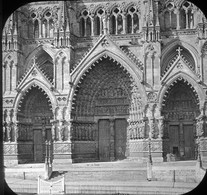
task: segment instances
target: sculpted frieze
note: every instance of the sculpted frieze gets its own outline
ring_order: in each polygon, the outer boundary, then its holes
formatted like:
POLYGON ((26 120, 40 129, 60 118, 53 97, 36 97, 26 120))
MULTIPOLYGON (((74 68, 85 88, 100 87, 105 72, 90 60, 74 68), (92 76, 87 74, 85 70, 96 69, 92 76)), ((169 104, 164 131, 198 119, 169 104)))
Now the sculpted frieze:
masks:
POLYGON ((168 119, 174 120, 183 119, 192 119, 192 120, 196 117, 196 113, 192 111, 192 112, 185 111, 187 112, 182 111, 178 112, 180 111, 176 112, 177 111, 173 112, 174 111, 170 112, 169 112, 165 114, 165 118, 168 119))
POLYGON ((124 114, 124 115, 129 113, 129 106, 127 105, 122 105, 124 106, 119 105, 117 106, 97 106, 95 109, 95 114, 98 115, 109 115, 120 114, 124 114))

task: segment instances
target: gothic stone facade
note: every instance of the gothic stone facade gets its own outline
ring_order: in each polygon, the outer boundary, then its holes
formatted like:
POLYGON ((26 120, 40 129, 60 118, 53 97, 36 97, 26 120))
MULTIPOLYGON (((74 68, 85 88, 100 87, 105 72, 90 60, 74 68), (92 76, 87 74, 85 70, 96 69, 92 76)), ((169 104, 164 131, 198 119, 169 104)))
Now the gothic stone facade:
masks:
POLYGON ((48 152, 52 153, 54 163, 64 163, 94 161, 108 161, 128 159, 145 162, 150 152, 154 161, 166 161, 169 153, 174 154, 175 160, 183 160, 196 159, 199 152, 203 161, 207 160, 207 127, 206 123, 207 107, 207 21, 200 9, 190 2, 182 0, 140 0, 128 1, 116 0, 112 1, 90 0, 80 1, 52 1, 31 3, 17 9, 8 19, 4 27, 2 44, 3 52, 3 117, 4 161, 6 166, 19 163, 43 162, 48 152), (50 151, 45 150, 47 141, 51 143, 50 151))

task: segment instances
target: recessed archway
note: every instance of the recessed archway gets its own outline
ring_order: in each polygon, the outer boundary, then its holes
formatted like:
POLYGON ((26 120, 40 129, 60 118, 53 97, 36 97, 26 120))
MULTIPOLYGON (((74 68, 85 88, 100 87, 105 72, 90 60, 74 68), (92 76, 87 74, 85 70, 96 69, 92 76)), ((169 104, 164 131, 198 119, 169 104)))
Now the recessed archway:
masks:
POLYGON ((198 95, 192 85, 186 80, 180 77, 172 83, 168 89, 165 93, 163 100, 162 110, 162 114, 165 119, 165 127, 163 141, 163 149, 164 157, 167 158, 167 154, 174 154, 176 160, 191 160, 196 158, 196 126, 195 128, 196 121, 196 117, 200 115, 199 104, 199 100, 198 95))
POLYGON ((51 126, 50 121, 53 117, 52 108, 51 104, 49 102, 49 98, 45 92, 42 89, 35 85, 36 86, 32 85, 22 97, 18 107, 17 117, 18 123, 18 145, 19 163, 23 163, 32 162, 40 163, 44 162, 45 152, 45 141, 51 140, 51 126))
POLYGON ((123 159, 127 157, 128 142, 127 127, 127 120, 133 121, 137 121, 143 118, 144 110, 145 105, 142 100, 142 95, 140 90, 131 76, 119 63, 107 57, 97 61, 85 75, 80 80, 75 90, 75 93, 73 97, 73 107, 71 116, 73 120, 73 134, 72 138, 74 142, 74 152, 73 157, 93 160, 98 158, 99 160, 106 161, 117 159, 123 159))

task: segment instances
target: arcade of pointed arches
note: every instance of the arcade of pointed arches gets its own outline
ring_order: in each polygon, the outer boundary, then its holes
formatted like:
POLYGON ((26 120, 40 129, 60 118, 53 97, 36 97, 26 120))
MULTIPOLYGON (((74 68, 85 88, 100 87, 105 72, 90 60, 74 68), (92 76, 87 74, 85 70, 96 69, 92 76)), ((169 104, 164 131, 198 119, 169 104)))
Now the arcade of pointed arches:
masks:
MULTIPOLYGON (((71 137, 73 141, 99 141, 104 146, 99 152, 99 157, 105 160, 110 160, 111 151, 109 147, 106 151, 104 147, 105 142, 97 137, 96 128, 101 130, 104 125, 108 126, 108 140, 110 144, 110 127, 114 126, 114 131, 123 123, 125 127, 125 131, 123 128, 123 134, 128 128, 130 133, 122 140, 120 136, 116 141, 118 143, 112 156, 117 159, 122 159, 126 157, 123 152, 126 152, 129 140, 133 140, 146 138, 148 133, 145 129, 145 125, 143 109, 145 105, 142 105, 142 99, 138 88, 131 77, 123 70, 119 67, 117 70, 117 64, 111 61, 109 57, 107 57, 102 60, 95 63, 93 68, 80 79, 71 103, 75 105, 71 112, 71 116, 74 121, 73 130, 71 137), (98 127, 95 125, 94 121, 91 121, 93 115, 99 116, 97 118, 101 121, 98 127), (129 115, 131 123, 129 128, 127 127, 127 123, 120 120, 126 120, 129 115), (118 116, 112 124, 109 119, 114 115, 118 116), (125 146, 122 146, 120 141, 125 140, 125 146), (114 80, 121 80, 118 85, 114 80), (134 124, 137 120, 140 121, 138 125, 134 124), (114 75, 116 75, 117 79, 114 79, 114 75), (94 92, 93 93, 89 93, 90 90, 94 92), (124 104, 126 108, 120 105, 124 104), (122 148, 121 153, 120 152, 120 147, 122 148), (86 89, 89 91, 83 91, 86 89)), ((200 115, 198 95, 200 98, 200 94, 197 94, 195 90, 186 80, 181 77, 178 77, 165 92, 163 99, 162 114, 165 117, 164 128, 168 130, 163 132, 163 148, 164 156, 168 153, 174 153, 178 159, 192 159, 196 157, 195 152, 196 151, 195 140, 196 135, 195 128, 195 124, 193 121, 200 115), (192 141, 187 143, 188 138, 192 141), (180 112, 181 107, 184 111, 180 112), (176 131, 176 135, 172 134, 176 131)), ((55 140, 64 141, 68 140, 68 133, 69 129, 60 133, 61 128, 55 126, 54 137, 55 140)), ((50 119, 54 119, 54 112, 48 112, 49 119, 46 117, 42 124, 48 125, 48 139, 51 139, 52 135, 50 130, 51 128, 50 119)), ((8 131, 13 136, 8 136, 8 132, 6 135, 7 136, 6 140, 14 141, 13 131, 8 131)), ((38 84, 36 86, 32 85, 29 91, 36 90, 38 94, 39 92, 37 88, 38 84)), ((21 113, 18 113, 18 120, 21 121, 21 113)), ((43 156, 41 157, 35 157, 38 163, 38 158, 43 160, 43 156)), ((53 100, 52 105, 57 105, 53 100)), ((33 135, 28 134, 28 138, 32 136, 33 135)), ((44 102, 47 106, 48 101, 44 102)), ((28 145, 31 140, 28 139, 28 145)), ((24 105, 28 105, 31 103, 27 103, 24 105)), ((24 121, 27 122, 31 123, 31 121, 24 121)))

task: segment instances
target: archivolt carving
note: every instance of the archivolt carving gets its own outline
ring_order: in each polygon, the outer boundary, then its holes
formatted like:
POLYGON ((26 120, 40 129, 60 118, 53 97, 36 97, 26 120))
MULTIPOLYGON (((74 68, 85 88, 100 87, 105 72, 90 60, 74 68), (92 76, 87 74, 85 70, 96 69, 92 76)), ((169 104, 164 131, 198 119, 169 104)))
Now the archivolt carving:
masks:
POLYGON ((198 96, 195 90, 191 84, 190 84, 185 80, 181 77, 180 77, 175 81, 173 82, 166 92, 164 97, 163 100, 163 104, 162 111, 166 119, 175 120, 183 119, 188 120, 193 120, 199 113, 199 108, 198 104, 199 104, 198 96))
POLYGON ((100 115, 123 114, 127 114, 132 113, 131 116, 134 121, 142 111, 143 105, 142 103, 140 91, 135 82, 123 69, 117 67, 115 63, 106 58, 105 58, 88 72, 83 78, 80 83, 75 98, 74 102, 76 105, 74 111, 76 116, 87 116, 100 115))

